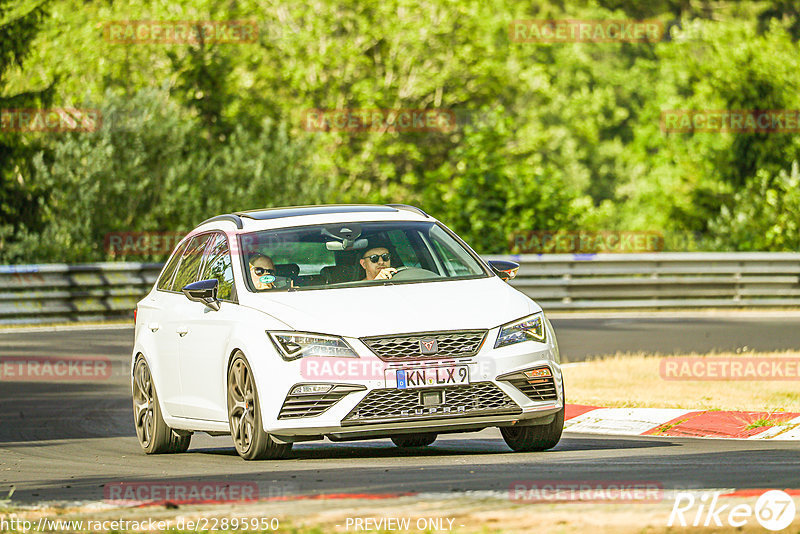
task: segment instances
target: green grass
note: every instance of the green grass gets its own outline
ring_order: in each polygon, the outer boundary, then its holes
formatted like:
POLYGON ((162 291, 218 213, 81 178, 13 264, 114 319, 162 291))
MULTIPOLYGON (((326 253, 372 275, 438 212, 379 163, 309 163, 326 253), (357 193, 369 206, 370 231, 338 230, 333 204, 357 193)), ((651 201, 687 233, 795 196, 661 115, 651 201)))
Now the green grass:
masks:
POLYGON ((682 419, 672 423, 666 423, 658 427, 656 430, 657 433, 662 434, 666 432, 672 428, 681 424, 689 420, 690 419, 682 419))
POLYGON ((749 430, 757 428, 779 426, 785 426, 789 423, 787 421, 772 419, 768 418, 761 418, 754 421, 746 426, 744 430, 749 430))

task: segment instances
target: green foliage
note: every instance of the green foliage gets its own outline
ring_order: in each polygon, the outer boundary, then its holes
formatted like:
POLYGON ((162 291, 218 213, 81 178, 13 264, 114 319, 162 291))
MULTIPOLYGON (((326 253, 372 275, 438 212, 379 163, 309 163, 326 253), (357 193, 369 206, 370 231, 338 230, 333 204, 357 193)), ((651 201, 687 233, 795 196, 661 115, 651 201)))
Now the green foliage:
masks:
MULTIPOLYGON (((90 134, 70 134, 52 143, 52 154, 39 153, 34 160, 38 185, 48 192, 41 205, 44 216, 44 231, 29 234, 5 252, 14 261, 33 261, 42 258, 68 262, 109 259, 103 244, 108 232, 142 232, 187 231, 210 216, 225 212, 286 204, 301 198, 310 203, 320 203, 327 193, 328 184, 310 179, 305 161, 310 147, 307 141, 292 138, 284 126, 266 118, 256 130, 248 131, 237 127, 227 142, 216 144, 212 150, 206 150, 196 136, 201 127, 200 120, 187 117, 164 93, 145 89, 128 98, 108 94, 102 107, 103 127, 90 134)), ((159 258, 136 257, 127 259, 142 260, 159 258)))
MULTIPOLYGON (((23 62, 33 53, 32 44, 47 15, 45 2, 12 2, 0 0, 0 110, 46 106, 52 97, 52 83, 42 89, 27 84, 14 93, 6 88, 8 76, 14 71, 21 69, 23 62)), ((30 174, 30 160, 33 153, 42 147, 41 140, 0 128, 0 248, 5 240, 13 237, 15 233, 20 231, 23 224, 36 225, 38 219, 36 211, 37 199, 40 193, 27 179, 30 174)))
POLYGON ((800 250, 800 222, 797 215, 800 211, 800 168, 795 160, 789 172, 781 169, 776 176, 772 176, 764 169, 758 170, 754 179, 748 181, 745 188, 735 192, 730 206, 723 206, 718 216, 709 223, 711 235, 715 236, 716 242, 710 245, 716 248, 725 248, 734 244, 741 250, 771 250, 775 251, 788 250, 793 251, 800 250))
POLYGON ((499 109, 483 114, 483 119, 493 127, 468 126, 461 142, 453 151, 446 163, 426 176, 428 195, 423 205, 425 210, 443 221, 459 234, 469 236, 471 246, 485 253, 501 253, 509 251, 509 236, 532 229, 572 229, 581 212, 575 193, 566 187, 559 179, 560 174, 538 161, 534 154, 515 151, 513 140, 514 121, 499 109))
MULTIPOLYGON (((658 180, 662 183, 652 193, 665 195, 661 212, 670 215, 664 226, 674 232, 688 231, 700 233, 705 247, 720 250, 791 250, 791 244, 800 237, 796 229, 781 222, 790 212, 781 214, 772 209, 766 196, 768 190, 780 191, 782 186, 770 184, 774 180, 780 181, 800 159, 800 141, 796 134, 767 132, 757 133, 734 133, 649 134, 640 138, 650 146, 642 146, 636 157, 647 172, 637 183, 639 195, 658 180), (733 222, 729 214, 742 212, 741 202, 746 200, 760 214, 747 223, 754 237, 746 238, 732 227, 726 228, 724 221, 733 222), (777 227, 787 235, 764 240, 765 234, 774 232, 777 227)), ((661 79, 656 83, 657 90, 648 104, 653 121, 659 109, 728 110, 800 110, 800 74, 793 67, 798 50, 788 33, 775 24, 769 33, 758 34, 754 25, 735 22, 695 23, 696 39, 660 47, 661 79)), ((640 149, 639 142, 628 148, 640 149)))
POLYGON ((662 110, 800 109, 800 74, 795 67, 800 50, 796 1, 668 0, 495 1, 399 0, 313 0, 309 2, 193 0, 177 4, 163 0, 87 3, 76 0, 50 0, 49 5, 0 2, 0 28, 16 28, 13 48, 0 38, 0 104, 4 95, 37 95, 29 107, 47 106, 45 88, 58 79, 51 105, 65 107, 84 102, 104 109, 103 129, 90 134, 0 134, 0 143, 13 158, 0 154, 3 185, 0 261, 86 261, 104 258, 103 237, 110 231, 183 231, 211 215, 238 209, 323 202, 405 202, 419 205, 456 230, 480 252, 506 252, 513 233, 527 230, 661 231, 675 250, 795 250, 800 242, 796 168, 800 158, 800 137, 795 133, 665 133, 660 126, 662 110), (520 43, 509 38, 509 23, 515 19, 659 19, 670 31, 659 43, 520 43), (259 29, 258 42, 233 44, 118 44, 104 37, 104 27, 116 20, 255 20, 259 29), (309 132, 303 118, 310 109, 440 109, 453 111, 459 120, 455 130, 415 132, 309 132))

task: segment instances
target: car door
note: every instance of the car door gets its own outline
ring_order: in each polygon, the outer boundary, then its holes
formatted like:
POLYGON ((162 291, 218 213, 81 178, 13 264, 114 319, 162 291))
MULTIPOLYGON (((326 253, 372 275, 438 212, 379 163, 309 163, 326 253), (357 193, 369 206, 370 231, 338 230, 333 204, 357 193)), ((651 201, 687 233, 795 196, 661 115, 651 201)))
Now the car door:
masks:
POLYGON ((168 331, 165 327, 164 321, 172 315, 176 296, 172 291, 172 285, 178 266, 187 247, 188 241, 184 241, 176 250, 167 263, 157 282, 156 289, 148 298, 145 304, 140 307, 140 317, 143 323, 142 328, 142 335, 150 337, 156 353, 149 355, 151 369, 156 374, 157 392, 162 403, 169 413, 174 413, 178 406, 181 393, 178 362, 178 347, 177 338, 174 331, 168 331))
POLYGON ((218 421, 227 421, 227 409, 225 393, 225 371, 226 351, 238 307, 234 292, 233 269, 230 250, 226 236, 222 233, 215 233, 207 249, 200 280, 218 279, 218 298, 221 302, 219 310, 215 311, 201 303, 186 301, 181 312, 182 326, 185 333, 179 340, 179 360, 183 397, 183 416, 191 418, 218 421))
POLYGON ((156 334, 160 336, 162 345, 167 348, 161 358, 163 371, 162 378, 169 390, 169 396, 162 399, 170 413, 175 416, 185 416, 187 402, 180 371, 180 345, 185 325, 185 316, 190 310, 190 304, 194 304, 181 291, 181 287, 198 280, 205 250, 212 237, 210 233, 196 235, 190 239, 180 259, 169 291, 160 296, 161 302, 161 317, 156 334))

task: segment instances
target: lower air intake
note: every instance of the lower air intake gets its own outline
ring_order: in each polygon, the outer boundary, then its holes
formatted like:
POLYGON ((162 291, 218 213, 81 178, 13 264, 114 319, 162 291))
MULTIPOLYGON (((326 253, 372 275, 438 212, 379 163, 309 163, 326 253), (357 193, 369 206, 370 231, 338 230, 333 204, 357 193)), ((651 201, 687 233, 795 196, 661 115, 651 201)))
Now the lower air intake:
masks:
POLYGON ((402 422, 429 419, 443 419, 455 417, 471 417, 487 415, 521 414, 521 409, 516 403, 494 384, 490 382, 480 382, 462 386, 441 388, 399 389, 379 389, 371 391, 342 421, 343 425, 392 422, 402 422), (441 391, 443 395, 443 403, 435 405, 423 405, 421 398, 422 391, 428 393, 434 391, 441 391))

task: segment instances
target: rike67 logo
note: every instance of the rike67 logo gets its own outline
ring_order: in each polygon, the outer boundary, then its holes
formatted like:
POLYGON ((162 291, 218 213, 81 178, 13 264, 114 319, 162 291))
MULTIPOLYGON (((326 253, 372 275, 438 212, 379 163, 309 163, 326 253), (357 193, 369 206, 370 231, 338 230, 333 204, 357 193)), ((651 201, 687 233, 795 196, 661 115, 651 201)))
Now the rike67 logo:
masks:
POLYGON ((754 519, 764 528, 771 531, 780 531, 789 526, 795 518, 796 506, 791 496, 782 490, 769 490, 759 496, 754 506, 745 503, 733 505, 720 503, 719 498, 723 492, 687 492, 676 493, 674 504, 666 526, 721 527, 726 525, 737 528, 743 527, 754 519))

